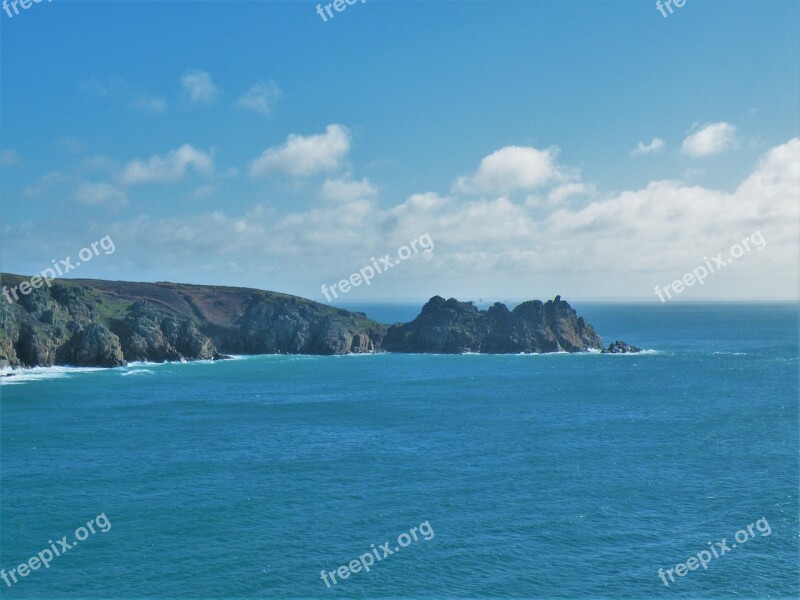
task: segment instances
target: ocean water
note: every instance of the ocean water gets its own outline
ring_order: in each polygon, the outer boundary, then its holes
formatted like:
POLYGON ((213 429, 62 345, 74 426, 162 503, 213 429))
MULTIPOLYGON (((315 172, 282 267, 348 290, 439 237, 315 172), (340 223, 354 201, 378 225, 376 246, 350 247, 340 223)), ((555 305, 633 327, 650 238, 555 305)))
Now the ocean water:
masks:
MULTIPOLYGON (((618 338, 651 350, 636 356, 583 355, 500 356, 384 355, 333 357, 258 356, 213 363, 137 365, 111 370, 47 369, 3 380, 0 414, 2 431, 0 565, 7 572, 65 536, 71 544, 79 527, 103 514, 87 538, 9 587, 0 580, 0 595, 10 598, 383 598, 782 598, 800 595, 798 503, 798 313, 796 305, 697 305, 676 303, 660 306, 589 304, 576 306, 608 342, 618 338), (730 550, 665 585, 657 574, 722 541, 730 550), (320 576, 374 551, 382 558, 328 587, 320 576)), ((385 321, 402 320, 420 307, 367 306, 363 309, 385 321)))

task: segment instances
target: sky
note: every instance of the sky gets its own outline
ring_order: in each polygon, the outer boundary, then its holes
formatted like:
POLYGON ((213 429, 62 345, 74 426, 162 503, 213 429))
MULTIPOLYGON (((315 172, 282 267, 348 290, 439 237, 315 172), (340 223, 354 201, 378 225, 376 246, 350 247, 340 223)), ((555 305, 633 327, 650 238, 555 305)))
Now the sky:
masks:
POLYGON ((489 300, 541 298, 661 301, 655 287, 671 287, 671 300, 798 300, 800 235, 800 2, 690 1, 663 14, 653 1, 478 2, 359 0, 330 16, 314 2, 119 2, 44 0, 0 14, 0 183, 2 272, 32 275, 70 258, 65 277, 228 285, 288 292, 323 302, 418 300, 436 295, 489 300), (115 250, 79 262, 78 252, 108 235, 115 250), (673 286, 694 271, 695 283, 673 286))

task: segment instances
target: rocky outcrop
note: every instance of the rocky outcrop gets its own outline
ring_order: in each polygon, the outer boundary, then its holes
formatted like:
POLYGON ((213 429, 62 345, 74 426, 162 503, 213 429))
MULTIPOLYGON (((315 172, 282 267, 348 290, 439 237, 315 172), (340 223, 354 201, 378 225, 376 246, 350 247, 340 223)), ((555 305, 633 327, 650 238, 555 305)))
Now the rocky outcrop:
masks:
POLYGON ((211 339, 201 333, 196 323, 187 319, 182 320, 159 311, 148 301, 138 301, 131 306, 125 318, 112 321, 111 328, 119 339, 126 360, 158 362, 190 360, 217 359, 222 357, 215 347, 211 339))
POLYGON ((39 365, 50 366, 55 364, 60 338, 58 331, 41 328, 37 328, 28 322, 23 322, 19 328, 19 335, 14 347, 19 362, 24 365, 39 365))
POLYGON ((620 354, 637 353, 641 352, 641 349, 635 346, 629 345, 624 342, 618 340, 610 344, 608 348, 603 350, 602 353, 607 354, 620 354))
POLYGON ((57 350, 57 363, 78 366, 90 366, 109 367, 124 366, 126 362, 118 337, 104 326, 97 324, 92 324, 75 334, 57 350))
POLYGON ((279 353, 328 355, 375 351, 385 334, 386 327, 370 320, 362 313, 354 313, 286 295, 279 303, 273 298, 256 298, 245 310, 234 326, 217 337, 219 345, 227 352, 249 354, 279 353))
MULTIPOLYGON (((294 296, 251 289, 162 283, 138 283, 83 280, 56 280, 51 287, 39 287, 12 304, 0 299, 0 367, 67 365, 115 367, 131 361, 158 362, 224 358, 226 354, 306 354, 329 355, 387 351, 415 353, 515 353, 574 352, 604 348, 596 331, 562 299, 523 302, 511 310, 499 302, 482 312, 471 303, 436 296, 427 302, 418 317, 409 323, 390 326, 371 321, 363 313, 347 311, 294 296)), ((617 341, 603 351, 609 353, 635 352, 639 349, 617 341)), ((24 277, 0 274, 3 285, 18 285, 24 277)))
POLYGON ((47 290, 35 289, 28 296, 22 296, 19 303, 10 304, 0 300, 0 364, 11 366, 50 366, 56 363, 59 349, 70 337, 84 325, 88 325, 91 321, 77 321, 70 316, 67 306, 60 305, 47 290))
POLYGON ((349 353, 373 353, 375 350, 375 346, 372 340, 366 334, 356 334, 352 336, 348 350, 349 353))
MULTIPOLYGON (((111 367, 124 365, 127 361, 144 360, 153 362, 221 358, 211 339, 202 333, 194 321, 168 314, 144 300, 130 303, 99 293, 87 286, 61 281, 20 296, 19 301, 11 304, 4 300, 0 301, 0 368, 62 365, 111 367)), ((3 284, 18 283, 22 277, 2 275, 3 284)))
POLYGON ((479 310, 471 303, 435 296, 425 305, 417 318, 410 323, 391 327, 382 345, 385 350, 399 352, 451 354, 469 352, 492 353, 496 354, 513 353, 575 352, 603 348, 602 341, 592 327, 559 297, 545 303, 534 301, 523 302, 511 311, 503 304, 496 303, 486 311, 479 310))
MULTIPOLYGON (((68 365, 118 366, 128 361, 158 362, 226 358, 218 348, 230 353, 253 354, 263 353, 318 354, 322 355, 377 352, 388 327, 369 320, 363 313, 350 312, 289 295, 237 288, 118 282, 59 280, 50 287, 35 289, 12 304, 0 302, 0 367, 68 365)), ((13 288, 26 278, 13 275, 2 275, 3 284, 13 288)))

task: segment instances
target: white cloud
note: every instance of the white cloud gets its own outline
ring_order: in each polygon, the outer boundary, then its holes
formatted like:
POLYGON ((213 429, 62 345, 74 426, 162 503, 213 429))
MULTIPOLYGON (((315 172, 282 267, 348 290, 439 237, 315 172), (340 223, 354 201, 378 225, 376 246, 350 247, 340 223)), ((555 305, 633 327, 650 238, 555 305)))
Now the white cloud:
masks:
POLYGON ((205 185, 203 186, 199 186, 191 191, 191 197, 195 199, 199 199, 210 196, 216 193, 218 190, 217 186, 211 185, 205 185))
POLYGON ((242 109, 251 110, 265 116, 271 114, 276 101, 281 95, 281 91, 273 80, 257 82, 253 87, 252 87, 241 97, 236 101, 236 107, 242 109))
POLYGON ((0 164, 4 167, 19 167, 23 165, 23 162, 18 152, 14 149, 5 149, 0 154, 0 164))
POLYGON ((295 177, 304 177, 335 170, 340 167, 342 161, 349 151, 351 142, 349 130, 341 125, 333 124, 328 126, 325 133, 308 136, 291 134, 283 145, 266 149, 258 158, 250 162, 249 168, 251 176, 261 176, 274 171, 282 172, 295 177))
POLYGON ((477 171, 474 175, 459 177, 455 186, 457 190, 468 193, 493 193, 502 194, 520 190, 532 190, 553 182, 563 179, 564 175, 556 163, 557 149, 540 150, 531 147, 507 146, 483 158, 477 171))
MULTIPOLYGON (((320 301, 319 284, 337 281, 368 264, 370 257, 383 256, 427 232, 436 243, 436 253, 427 260, 411 260, 350 295, 354 298, 428 297, 436 293, 465 298, 547 298, 559 293, 569 300, 579 297, 648 297, 655 303, 654 285, 665 285, 758 230, 769 244, 762 250, 754 250, 682 294, 682 298, 796 298, 799 248, 797 225, 800 213, 800 137, 771 149, 731 192, 673 181, 654 181, 641 187, 612 194, 600 194, 587 182, 569 180, 551 190, 543 187, 541 203, 535 206, 505 196, 440 195, 433 192, 416 193, 390 206, 343 193, 338 200, 288 214, 262 205, 231 214, 217 212, 159 219, 145 216, 111 225, 107 229, 119 247, 124 243, 130 260, 139 270, 126 277, 247 285, 300 294, 320 301), (580 204, 567 202, 577 194, 584 195, 580 204), (235 263, 241 271, 232 274, 230 264, 235 263), (186 269, 190 263, 198 273, 186 269)), ((9 253, 30 243, 23 231, 10 233, 9 253)), ((344 178, 328 181, 364 184, 344 178)))
POLYGON ((119 181, 123 184, 128 185, 148 182, 173 181, 181 179, 189 169, 205 175, 211 174, 214 168, 212 155, 197 149, 190 145, 186 144, 162 156, 156 155, 146 160, 136 159, 129 163, 123 170, 119 176, 119 181))
POLYGON ((23 194, 28 197, 36 197, 61 187, 70 181, 70 177, 59 171, 52 171, 41 177, 35 182, 24 189, 23 194))
POLYGON ((159 114, 164 114, 167 110, 167 103, 165 99, 147 94, 137 95, 130 103, 133 108, 147 112, 151 112, 159 114))
POLYGON ((563 204, 570 198, 574 196, 593 196, 597 194, 597 190, 592 185, 576 182, 571 182, 560 185, 549 192, 547 199, 547 204, 551 206, 555 206, 563 204))
POLYGON ((687 155, 695 157, 702 157, 717 154, 738 147, 738 143, 736 138, 737 130, 735 126, 725 122, 721 122, 708 125, 686 137, 683 142, 682 147, 682 152, 687 155))
POLYGON ((644 144, 643 142, 639 142, 636 148, 631 152, 631 156, 639 156, 657 153, 664 149, 665 143, 663 139, 656 137, 648 144, 644 144))
POLYGON ((773 294, 784 293, 797 283, 786 273, 796 272, 798 245, 796 225, 800 212, 796 199, 800 191, 800 139, 796 138, 769 152, 759 163, 753 173, 731 193, 669 181, 653 182, 644 188, 624 192, 612 198, 592 203, 578 211, 556 211, 546 222, 545 235, 551 245, 551 252, 568 251, 568 246, 578 249, 583 256, 581 263, 585 268, 602 270, 617 280, 638 281, 643 295, 648 295, 656 283, 664 284, 678 278, 709 256, 724 252, 744 237, 760 230, 768 242, 768 250, 753 253, 707 283, 705 290, 695 290, 718 296, 746 296, 771 288, 773 294))
MULTIPOLYGON (((652 297, 655 284, 663 286, 758 230, 769 243, 766 249, 750 253, 700 286, 696 286, 683 297, 730 297, 789 296, 796 292, 799 248, 796 224, 800 216, 800 139, 794 139, 770 151, 732 193, 673 181, 655 181, 643 187, 608 196, 599 195, 589 183, 569 182, 552 190, 545 205, 551 206, 549 214, 538 216, 542 206, 532 207, 502 195, 493 198, 438 195, 430 192, 412 195, 402 203, 385 209, 365 199, 352 200, 282 216, 258 211, 241 218, 229 217, 229 232, 217 231, 215 237, 236 239, 241 248, 224 241, 226 250, 238 264, 282 262, 277 271, 305 268, 310 279, 336 280, 364 264, 367 257, 389 252, 427 231, 436 243, 436 260, 405 265, 395 284, 389 274, 381 282, 382 296, 442 293, 471 297, 477 294, 539 297, 557 293, 587 297, 652 297), (574 194, 588 195, 589 201, 577 208, 565 207, 565 200, 574 194), (252 235, 236 238, 232 223, 244 218, 252 235)), ((315 298, 316 289, 293 289, 315 298)))
POLYGON ((180 84, 190 103, 210 103, 214 101, 219 93, 219 89, 214 83, 209 73, 197 70, 190 70, 180 77, 180 84))
POLYGON ((77 188, 74 195, 74 199, 77 203, 90 206, 104 205, 110 208, 117 208, 127 204, 128 200, 127 196, 124 191, 109 183, 103 182, 83 182, 77 188))
POLYGON ((361 199, 371 199, 377 194, 377 190, 366 177, 360 181, 356 181, 346 177, 337 179, 326 178, 322 186, 322 194, 325 199, 335 201, 349 201, 361 199))

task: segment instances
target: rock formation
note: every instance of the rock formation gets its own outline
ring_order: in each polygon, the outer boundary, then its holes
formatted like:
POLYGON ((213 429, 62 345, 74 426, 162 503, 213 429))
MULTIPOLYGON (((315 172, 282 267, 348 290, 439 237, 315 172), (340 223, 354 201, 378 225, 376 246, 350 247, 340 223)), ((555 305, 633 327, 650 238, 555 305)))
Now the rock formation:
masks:
POLYGON ((383 348, 389 351, 423 353, 454 353, 473 352, 503 354, 512 353, 575 352, 602 348, 602 341, 592 327, 558 296, 549 302, 533 301, 524 302, 510 311, 504 304, 496 303, 486 311, 480 311, 473 304, 436 296, 425 305, 417 318, 410 323, 391 327, 383 343, 383 348))
POLYGON ((605 349, 601 352, 611 354, 618 354, 637 353, 641 352, 641 349, 635 346, 629 345, 624 342, 618 340, 610 344, 607 349, 605 349))
MULTIPOLYGON (((268 354, 275 353, 327 355, 386 351, 413 353, 512 353, 575 352, 604 348, 595 330, 560 297, 545 302, 526 301, 511 310, 499 302, 483 312, 470 303, 436 296, 427 302, 418 317, 409 323, 389 326, 370 320, 362 313, 347 311, 294 296, 252 289, 167 283, 138 283, 91 280, 57 280, 49 287, 35 289, 12 304, 0 299, 0 368, 61 365, 115 367, 132 360, 157 362, 224 358, 226 354, 268 354)), ((640 349, 616 341, 604 353, 636 352, 640 349)), ((15 286, 25 279, 21 276, 1 274, 2 285, 15 286)))

